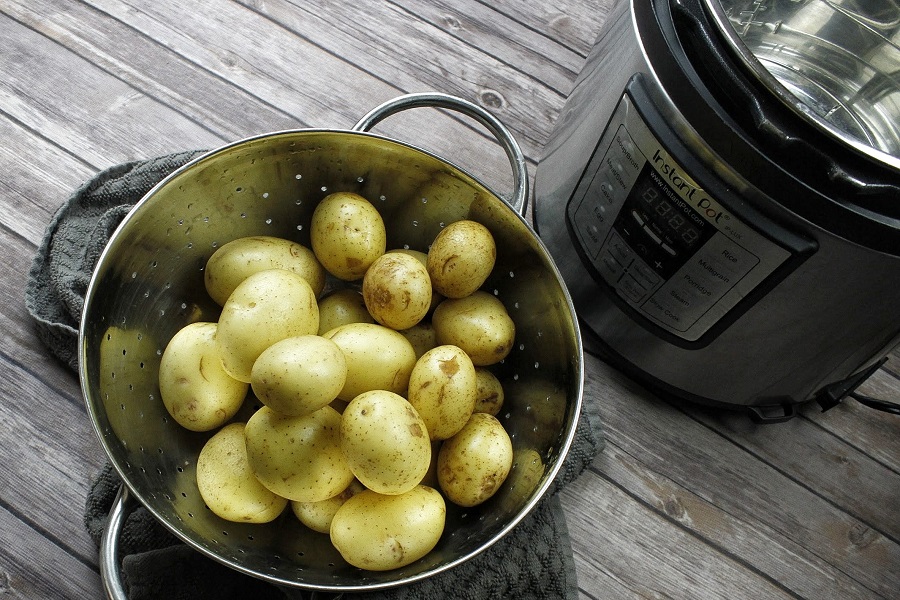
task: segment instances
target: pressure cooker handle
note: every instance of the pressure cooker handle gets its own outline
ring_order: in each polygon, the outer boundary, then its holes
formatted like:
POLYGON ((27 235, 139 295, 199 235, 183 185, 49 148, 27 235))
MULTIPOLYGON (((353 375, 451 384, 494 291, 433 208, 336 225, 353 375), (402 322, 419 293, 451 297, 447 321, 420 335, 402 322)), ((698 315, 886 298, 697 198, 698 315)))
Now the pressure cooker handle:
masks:
POLYGON ((352 130, 365 132, 370 130, 373 126, 387 117, 404 110, 420 107, 430 107, 454 110, 474 119, 486 127, 495 137, 504 149, 512 167, 514 178, 514 187, 512 199, 506 202, 521 214, 525 215, 528 192, 528 179, 525 158, 518 143, 507 128, 487 110, 471 102, 454 96, 436 92, 427 92, 403 95, 377 106, 359 120, 352 130))

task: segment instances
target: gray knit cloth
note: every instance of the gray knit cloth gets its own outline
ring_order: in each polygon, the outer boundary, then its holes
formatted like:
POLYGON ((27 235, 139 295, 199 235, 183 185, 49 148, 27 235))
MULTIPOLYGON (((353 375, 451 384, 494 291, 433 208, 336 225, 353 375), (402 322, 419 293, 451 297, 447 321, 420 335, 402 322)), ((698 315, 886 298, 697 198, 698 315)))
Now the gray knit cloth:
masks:
MULTIPOLYGON (((29 274, 25 301, 39 334, 53 354, 77 371, 77 333, 87 285, 97 260, 112 232, 133 205, 166 175, 202 153, 195 150, 119 165, 101 172, 78 189, 57 212, 49 224, 29 274)), ((458 599, 462 600, 537 599, 576 598, 578 594, 572 550, 557 491, 578 476, 602 449, 604 442, 596 401, 586 398, 573 445, 550 494, 507 536, 473 559, 449 571, 411 585, 365 594, 349 593, 339 596, 344 600, 458 599)), ((121 536, 122 576, 130 600, 150 599, 185 600, 256 598, 323 598, 329 596, 283 589, 231 569, 192 550, 178 540, 141 506, 129 514, 121 536)), ((116 493, 122 482, 109 463, 95 477, 85 504, 85 527, 98 545, 116 493)))

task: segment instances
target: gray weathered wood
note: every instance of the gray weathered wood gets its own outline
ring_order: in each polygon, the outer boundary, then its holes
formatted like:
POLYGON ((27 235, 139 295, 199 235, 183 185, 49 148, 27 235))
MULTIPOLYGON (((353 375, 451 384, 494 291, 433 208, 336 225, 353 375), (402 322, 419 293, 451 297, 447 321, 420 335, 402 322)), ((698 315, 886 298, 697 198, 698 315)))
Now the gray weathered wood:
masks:
MULTIPOLYGON (((350 128, 371 107, 405 92, 438 90, 478 102, 496 114, 520 141, 532 171, 612 1, 567 0, 543 5, 529 0, 368 0, 352 3, 317 0, 203 0, 196 2, 120 0, 0 0, 0 332, 0 593, 11 598, 95 599, 101 596, 96 550, 81 521, 85 494, 105 459, 82 403, 77 377, 49 354, 33 330, 23 303, 26 275, 49 220, 69 193, 99 170, 118 163, 190 148, 210 148, 254 134, 294 127, 350 128)), ((758 427, 741 414, 663 401, 595 357, 586 356, 585 401, 599 405, 609 444, 587 472, 562 492, 582 598, 895 598, 900 587, 900 419, 848 400, 827 412, 805 405, 796 419, 781 425, 758 427)), ((501 193, 512 185, 507 160, 485 130, 457 114, 417 109, 379 123, 376 132, 422 146, 464 167, 501 193)), ((900 399, 900 353, 860 388, 875 397, 900 399)))

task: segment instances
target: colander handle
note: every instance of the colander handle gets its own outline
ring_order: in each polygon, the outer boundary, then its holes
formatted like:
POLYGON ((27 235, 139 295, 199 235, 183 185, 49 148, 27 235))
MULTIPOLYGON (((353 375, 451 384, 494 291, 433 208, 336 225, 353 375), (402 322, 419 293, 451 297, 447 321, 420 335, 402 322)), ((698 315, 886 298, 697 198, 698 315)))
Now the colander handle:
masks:
POLYGON ((353 128, 354 131, 367 132, 377 123, 394 114, 407 109, 422 107, 444 108, 459 112, 474 119, 486 127, 495 137, 504 149, 512 167, 514 178, 514 187, 512 199, 506 202, 521 214, 525 215, 529 186, 525 157, 519 145, 508 129, 488 111, 478 105, 458 97, 436 92, 426 92, 403 95, 377 106, 359 120, 353 128))
POLYGON ((126 487, 122 485, 110 510, 106 527, 102 533, 99 554, 99 563, 101 578, 108 600, 128 600, 122 584, 118 559, 119 541, 120 534, 124 524, 128 506, 131 502, 130 494, 126 487))

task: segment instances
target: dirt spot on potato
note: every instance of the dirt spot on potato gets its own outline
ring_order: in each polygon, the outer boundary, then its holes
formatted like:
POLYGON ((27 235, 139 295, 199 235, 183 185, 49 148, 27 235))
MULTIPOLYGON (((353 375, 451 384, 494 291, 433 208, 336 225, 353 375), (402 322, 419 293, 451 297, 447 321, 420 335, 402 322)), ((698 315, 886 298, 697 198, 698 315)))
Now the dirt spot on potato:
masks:
POLYGON ((373 289, 369 297, 369 300, 373 301, 376 306, 383 307, 389 306, 393 300, 393 295, 390 289, 380 286, 373 289))
POLYGON ((441 360, 439 363, 439 367, 442 373, 443 373, 449 377, 451 377, 458 373, 460 369, 459 363, 456 356, 452 358, 447 360, 441 360))

